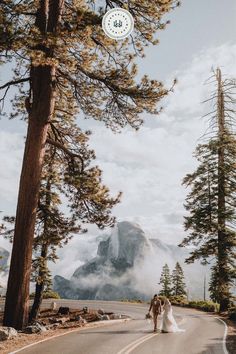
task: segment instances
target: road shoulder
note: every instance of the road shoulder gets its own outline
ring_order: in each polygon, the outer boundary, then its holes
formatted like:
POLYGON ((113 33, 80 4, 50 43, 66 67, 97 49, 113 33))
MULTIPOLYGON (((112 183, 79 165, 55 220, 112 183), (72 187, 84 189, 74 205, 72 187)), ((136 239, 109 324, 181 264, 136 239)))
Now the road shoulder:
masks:
POLYGON ((91 328, 106 326, 111 326, 115 324, 125 322, 131 320, 128 318, 122 319, 92 322, 80 327, 78 325, 76 328, 64 329, 64 328, 53 330, 48 330, 47 332, 40 334, 27 334, 21 333, 14 339, 3 342, 0 343, 0 350, 1 354, 14 354, 20 352, 25 349, 31 346, 62 336, 69 334, 74 332, 81 331, 91 328))
POLYGON ((230 320, 226 317, 218 317, 225 322, 228 328, 228 330, 226 342, 226 346, 229 354, 235 354, 236 352, 236 323, 230 320))

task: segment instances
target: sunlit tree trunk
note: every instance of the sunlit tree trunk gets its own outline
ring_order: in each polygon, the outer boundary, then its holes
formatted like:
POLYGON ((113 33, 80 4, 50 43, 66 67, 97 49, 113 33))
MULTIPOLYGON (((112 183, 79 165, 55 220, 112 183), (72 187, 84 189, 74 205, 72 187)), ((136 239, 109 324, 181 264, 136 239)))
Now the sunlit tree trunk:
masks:
MULTIPOLYGON (((4 318, 3 322, 5 326, 11 326, 17 329, 22 329, 28 322, 29 290, 34 232, 42 167, 45 153, 45 146, 49 122, 54 111, 55 99, 55 67, 52 65, 41 65, 34 67, 32 64, 30 73, 31 91, 31 99, 32 103, 27 107, 29 111, 29 122, 26 141, 19 189, 15 229, 7 291, 4 318)), ((59 0, 41 0, 39 4, 39 9, 36 16, 36 25, 43 35, 47 32, 54 32, 60 19, 60 15, 64 2, 59 0)), ((40 46, 37 50, 43 51, 46 56, 52 57, 54 55, 47 48, 40 46)))
POLYGON ((219 280, 218 288, 220 304, 220 311, 224 311, 227 310, 229 303, 229 287, 227 279, 227 253, 226 226, 225 213, 226 215, 225 188, 226 184, 225 177, 225 148, 224 144, 225 136, 225 123, 224 100, 224 93, 222 89, 222 82, 221 73, 220 69, 217 70, 218 92, 217 112, 218 118, 218 137, 219 141, 218 156, 218 263, 217 261, 219 269, 218 274, 219 280))

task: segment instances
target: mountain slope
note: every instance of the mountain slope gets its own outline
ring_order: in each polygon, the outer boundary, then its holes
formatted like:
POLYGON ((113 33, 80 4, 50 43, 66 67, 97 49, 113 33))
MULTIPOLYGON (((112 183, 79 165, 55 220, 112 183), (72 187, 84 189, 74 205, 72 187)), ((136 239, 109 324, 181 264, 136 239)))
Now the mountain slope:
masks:
MULTIPOLYGON (((82 299, 116 300, 124 298, 139 298, 146 299, 150 297, 153 293, 158 291, 158 282, 163 264, 168 263, 172 269, 177 261, 184 263, 184 260, 188 254, 188 251, 173 245, 168 245, 157 239, 148 239, 142 229, 136 224, 129 222, 119 222, 110 236, 105 236, 99 243, 96 256, 75 270, 70 280, 57 276, 54 279, 54 290, 58 292, 64 298, 82 299)), ((199 266, 186 266, 187 282, 193 293, 197 294, 198 292, 193 284, 193 278, 198 272, 198 279, 203 267, 199 266)), ((195 286, 200 288, 199 294, 201 294, 201 284, 195 286)))

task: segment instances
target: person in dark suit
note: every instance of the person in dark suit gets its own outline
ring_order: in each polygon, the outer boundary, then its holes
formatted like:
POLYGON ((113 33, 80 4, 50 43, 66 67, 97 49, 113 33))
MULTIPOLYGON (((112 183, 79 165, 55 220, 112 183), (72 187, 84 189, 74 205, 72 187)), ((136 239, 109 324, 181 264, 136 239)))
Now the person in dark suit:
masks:
POLYGON ((154 328, 154 332, 157 332, 157 319, 159 314, 161 314, 162 308, 161 302, 157 295, 158 294, 155 294, 151 301, 149 309, 149 314, 152 309, 153 316, 154 328))

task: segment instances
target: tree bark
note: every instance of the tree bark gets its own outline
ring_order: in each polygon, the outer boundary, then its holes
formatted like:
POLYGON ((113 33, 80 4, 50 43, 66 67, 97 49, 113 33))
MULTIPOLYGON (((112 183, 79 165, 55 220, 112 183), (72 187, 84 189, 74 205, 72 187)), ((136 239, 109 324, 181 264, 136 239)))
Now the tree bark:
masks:
POLYGON ((28 311, 29 289, 32 255, 32 248, 40 182, 42 167, 45 151, 45 146, 47 135, 49 121, 54 109, 54 91, 53 84, 55 69, 51 67, 38 67, 32 69, 32 83, 33 101, 32 110, 29 117, 29 123, 25 148, 19 191, 16 218, 15 230, 9 275, 4 318, 4 325, 20 329, 26 325, 28 321, 28 311))
MULTIPOLYGON (((48 125, 54 111, 55 99, 55 67, 48 65, 41 66, 36 67, 32 66, 30 75, 31 87, 32 106, 29 113, 29 122, 26 141, 19 189, 15 229, 8 283, 3 324, 18 329, 22 329, 28 322, 29 290, 30 275, 31 271, 32 249, 40 183, 41 174, 45 151, 45 145, 47 137, 48 125)), ((60 18, 64 3, 64 0, 52 0, 49 7, 49 0, 40 0, 35 24, 44 35, 47 32, 55 32, 60 18)), ((53 57, 53 53, 42 45, 35 48, 44 52, 46 56, 53 57)))
POLYGON ((219 141, 218 156, 218 268, 219 266, 218 273, 218 288, 220 304, 220 312, 227 311, 229 304, 229 286, 227 276, 227 248, 226 246, 227 242, 226 227, 225 214, 226 210, 225 199, 225 187, 226 183, 225 176, 225 149, 224 145, 225 139, 225 122, 224 99, 224 93, 222 87, 222 82, 221 73, 220 69, 217 69, 218 91, 217 113, 218 117, 218 137, 219 141))

